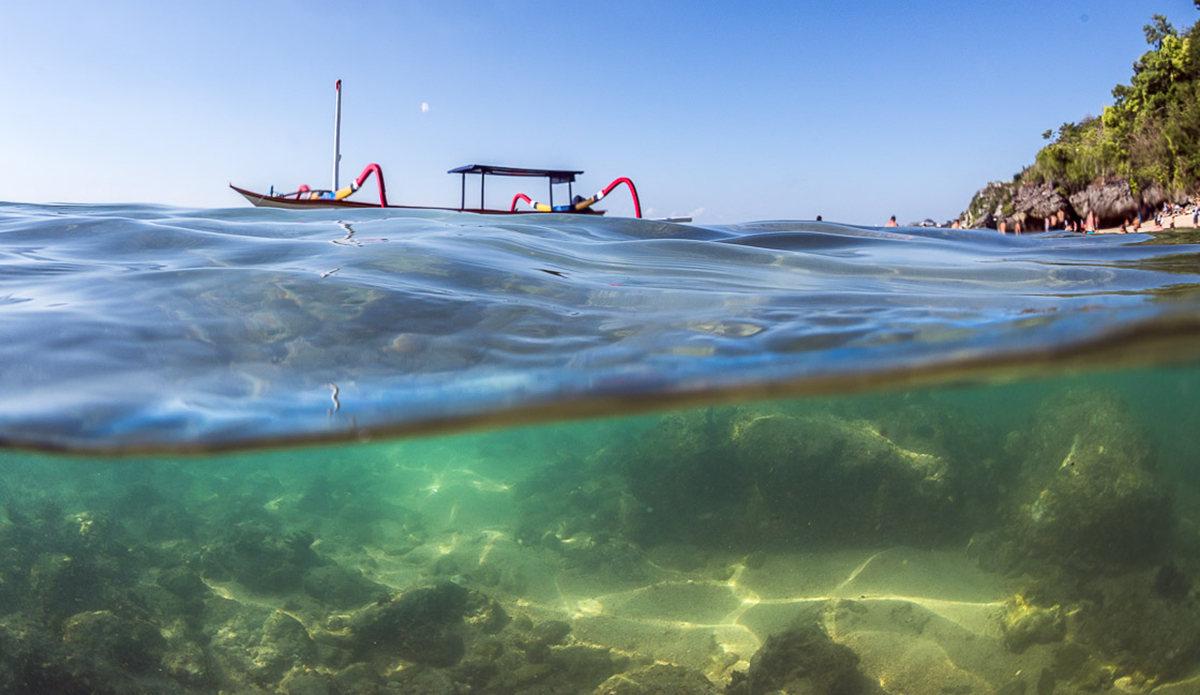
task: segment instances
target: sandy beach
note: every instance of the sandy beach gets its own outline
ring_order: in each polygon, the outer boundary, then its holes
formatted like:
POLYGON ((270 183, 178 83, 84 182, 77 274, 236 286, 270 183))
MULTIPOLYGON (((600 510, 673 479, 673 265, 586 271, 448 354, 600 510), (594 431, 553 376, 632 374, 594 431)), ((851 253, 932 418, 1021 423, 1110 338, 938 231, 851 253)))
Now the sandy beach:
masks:
MULTIPOLYGON (((1152 219, 1145 221, 1139 226, 1135 224, 1130 227, 1128 233, 1138 232, 1145 233, 1159 231, 1170 231, 1173 222, 1175 230, 1194 229, 1199 225, 1194 224, 1191 213, 1164 217, 1164 226, 1159 226, 1152 219)), ((1097 230, 1097 234, 1122 234, 1120 227, 1109 227, 1097 230)))

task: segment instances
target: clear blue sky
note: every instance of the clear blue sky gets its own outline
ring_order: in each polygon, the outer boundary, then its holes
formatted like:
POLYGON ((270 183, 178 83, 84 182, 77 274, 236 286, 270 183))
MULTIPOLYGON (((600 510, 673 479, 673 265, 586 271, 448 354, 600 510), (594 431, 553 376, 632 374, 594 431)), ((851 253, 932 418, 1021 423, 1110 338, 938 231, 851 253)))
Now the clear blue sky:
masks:
MULTIPOLYGON (((444 171, 470 162, 586 170, 577 192, 589 194, 619 176, 630 176, 652 215, 694 214, 697 222, 719 224, 768 219, 824 219, 866 224, 952 218, 990 180, 1007 179, 1032 160, 1044 130, 1100 112, 1146 47, 1141 29, 1153 13, 1165 14, 1181 31, 1200 18, 1191 0, 845 2, 612 1, 608 2, 405 0, 367 2, 255 1, 162 2, 44 0, 28 3, 6 2, 0 29, 0 61, 8 67, 0 113, 0 200, 23 202, 138 202, 207 207, 245 206, 226 183, 264 190, 330 185, 334 82, 343 79, 342 183, 371 161, 383 165, 393 203, 457 205, 460 181, 444 171)), ((631 211, 623 190, 604 204, 616 215, 631 211)))

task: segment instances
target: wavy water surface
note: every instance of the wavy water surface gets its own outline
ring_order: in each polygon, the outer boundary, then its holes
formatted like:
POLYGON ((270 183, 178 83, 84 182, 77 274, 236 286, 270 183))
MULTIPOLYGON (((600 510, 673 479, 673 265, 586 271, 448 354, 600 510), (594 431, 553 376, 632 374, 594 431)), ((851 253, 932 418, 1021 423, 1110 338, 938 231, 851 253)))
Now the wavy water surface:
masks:
POLYGON ((1169 236, 1000 235, 989 231, 930 229, 887 230, 807 222, 768 222, 718 227, 557 215, 487 217, 460 213, 397 213, 376 211, 190 210, 151 206, 48 206, 0 204, 0 443, 11 446, 92 451, 202 450, 425 431, 473 424, 600 414, 739 396, 844 391, 946 379, 982 380, 1091 363, 1190 360, 1200 328, 1200 237, 1180 231, 1169 236))

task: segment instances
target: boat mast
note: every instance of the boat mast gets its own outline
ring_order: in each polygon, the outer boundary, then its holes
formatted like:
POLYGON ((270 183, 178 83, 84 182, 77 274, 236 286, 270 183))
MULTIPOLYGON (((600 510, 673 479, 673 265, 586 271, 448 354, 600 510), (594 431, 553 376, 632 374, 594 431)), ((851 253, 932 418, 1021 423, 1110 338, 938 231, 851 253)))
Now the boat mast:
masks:
POLYGON ((339 188, 340 140, 341 100, 341 81, 339 78, 335 85, 336 98, 335 115, 335 146, 333 168, 333 183, 332 190, 337 191, 339 188))

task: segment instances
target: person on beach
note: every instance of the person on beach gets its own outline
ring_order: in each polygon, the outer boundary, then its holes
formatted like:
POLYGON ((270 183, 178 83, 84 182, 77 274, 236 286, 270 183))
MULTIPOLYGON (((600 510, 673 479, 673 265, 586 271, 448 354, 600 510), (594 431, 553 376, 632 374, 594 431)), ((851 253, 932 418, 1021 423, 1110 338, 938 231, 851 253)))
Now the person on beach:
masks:
POLYGON ((1086 220, 1085 233, 1090 234, 1096 234, 1095 217, 1093 211, 1089 210, 1086 220))
POLYGON ((898 227, 898 224, 894 215, 889 218, 889 221, 883 226, 888 227, 898 227))

